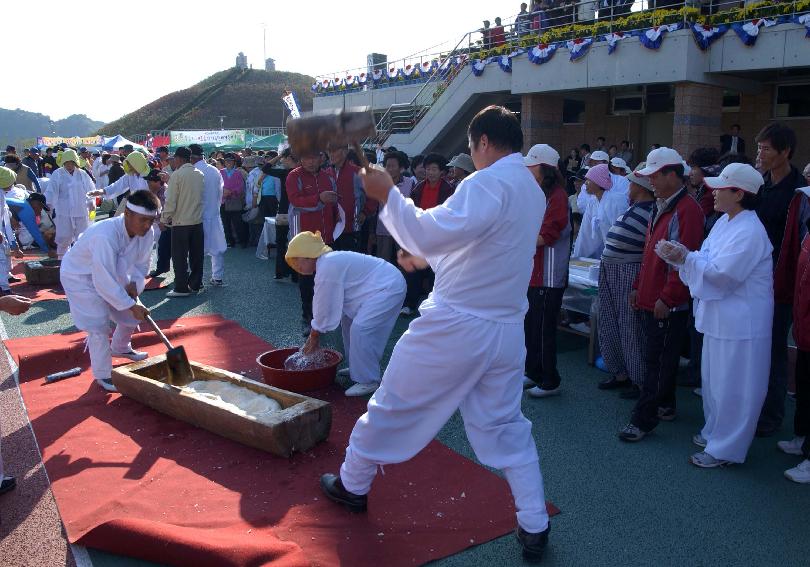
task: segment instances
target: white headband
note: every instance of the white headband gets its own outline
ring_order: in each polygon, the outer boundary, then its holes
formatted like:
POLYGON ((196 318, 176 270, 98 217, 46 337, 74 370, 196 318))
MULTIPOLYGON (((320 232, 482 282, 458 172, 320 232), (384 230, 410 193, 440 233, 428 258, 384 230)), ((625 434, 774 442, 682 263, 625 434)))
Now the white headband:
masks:
POLYGON ((127 201, 126 208, 138 214, 150 217, 156 218, 160 216, 160 209, 152 211, 148 210, 141 206, 135 205, 127 201))

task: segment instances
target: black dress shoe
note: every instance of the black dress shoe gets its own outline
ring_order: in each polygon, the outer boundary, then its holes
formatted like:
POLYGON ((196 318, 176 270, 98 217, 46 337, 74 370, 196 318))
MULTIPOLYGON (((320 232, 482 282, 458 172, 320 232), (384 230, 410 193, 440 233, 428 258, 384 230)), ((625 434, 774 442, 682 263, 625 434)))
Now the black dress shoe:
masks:
POLYGON ((755 436, 757 437, 764 438, 773 436, 779 429, 779 426, 765 425, 758 425, 755 431, 755 436))
POLYGON ((598 388, 604 390, 611 390, 620 388, 624 388, 632 385, 631 379, 627 378, 620 380, 615 376, 612 376, 598 383, 598 388))
POLYGON ((322 476, 320 480, 320 484, 323 491, 330 500, 343 505, 353 512, 365 512, 367 509, 367 496, 354 494, 345 489, 338 475, 327 473, 322 476))
POLYGON ((18 283, 22 281, 22 279, 12 275, 9 275, 8 280, 9 283, 18 283))
POLYGON ((636 399, 640 398, 641 392, 640 388, 636 385, 632 385, 632 388, 624 391, 619 394, 619 397, 623 399, 636 399))
POLYGON ((522 548, 524 557, 530 560, 537 561, 541 559, 548 542, 548 538, 550 531, 550 523, 545 531, 537 533, 530 533, 524 530, 522 527, 518 526, 515 532, 516 537, 522 548))
POLYGON ((156 270, 152 270, 154 271, 149 272, 148 276, 151 278, 154 278, 162 276, 165 272, 159 272, 156 270))
POLYGON ((5 477, 0 484, 0 494, 3 494, 12 490, 16 487, 16 479, 13 477, 5 477))

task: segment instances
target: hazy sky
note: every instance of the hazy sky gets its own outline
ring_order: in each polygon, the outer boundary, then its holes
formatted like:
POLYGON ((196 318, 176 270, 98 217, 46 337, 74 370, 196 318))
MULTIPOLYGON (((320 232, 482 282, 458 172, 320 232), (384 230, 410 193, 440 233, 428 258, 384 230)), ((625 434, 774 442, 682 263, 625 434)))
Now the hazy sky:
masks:
POLYGON ((111 121, 173 91, 189 87, 209 75, 234 66, 237 53, 243 51, 254 68, 263 68, 262 23, 267 25, 267 56, 276 59, 277 69, 315 75, 364 66, 368 52, 386 53, 393 60, 445 42, 452 48, 467 31, 480 27, 482 20, 515 15, 521 2, 470 0, 463 3, 422 0, 394 3, 313 0, 309 2, 144 2, 124 3, 87 1, 71 3, 46 1, 38 2, 3 2, 5 52, 16 54, 16 64, 4 66, 11 75, 0 89, 0 107, 44 113, 57 120, 75 113, 86 114, 96 120, 111 121))

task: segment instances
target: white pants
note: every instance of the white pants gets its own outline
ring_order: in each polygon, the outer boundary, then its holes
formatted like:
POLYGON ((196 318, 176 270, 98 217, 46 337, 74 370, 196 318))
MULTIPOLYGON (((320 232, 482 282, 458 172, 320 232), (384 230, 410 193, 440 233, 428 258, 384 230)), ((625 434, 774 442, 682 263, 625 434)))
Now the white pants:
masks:
POLYGON ((341 319, 341 328, 345 353, 348 359, 352 381, 362 383, 380 382, 380 363, 385 347, 399 315, 406 292, 404 280, 396 291, 375 294, 365 301, 353 320, 345 315, 341 319))
POLYGON ((6 291, 10 290, 8 279, 11 271, 11 260, 7 252, 9 248, 5 242, 0 247, 0 289, 6 291))
POLYGON ((110 378, 112 369, 112 353, 122 353, 131 350, 130 337, 139 324, 129 310, 120 311, 116 310, 100 297, 89 278, 69 278, 63 277, 62 282, 69 304, 71 315, 77 328, 87 332, 87 347, 89 351, 93 376, 98 380, 110 378), (109 324, 111 320, 117 324, 110 344, 109 324))
POLYGON ((58 258, 62 258, 69 248, 88 227, 89 225, 89 219, 87 215, 80 217, 72 217, 59 215, 56 220, 56 226, 55 241, 57 245, 57 252, 58 258))
POLYGON ((367 411, 358 421, 353 429, 340 475, 345 488, 356 495, 369 493, 378 465, 399 463, 410 459, 425 447, 459 407, 469 441, 482 464, 503 470, 515 499, 518 523, 532 534, 545 530, 548 524, 543 485, 535 443, 531 433, 531 423, 521 413, 522 383, 525 354, 523 323, 501 324, 459 313, 435 303, 430 297, 420 308, 422 316, 412 322, 409 329, 397 343, 379 388, 369 401, 367 411))
POLYGON ((761 409, 767 392, 770 368, 771 338, 763 338, 747 340, 726 340, 713 338, 705 335, 702 352, 702 394, 705 422, 701 435, 708 441, 705 451, 715 458, 738 463, 743 463, 754 436, 761 409))
POLYGON ((210 254, 211 260, 211 267, 212 279, 217 280, 222 280, 224 275, 224 253, 218 253, 216 254, 210 254))

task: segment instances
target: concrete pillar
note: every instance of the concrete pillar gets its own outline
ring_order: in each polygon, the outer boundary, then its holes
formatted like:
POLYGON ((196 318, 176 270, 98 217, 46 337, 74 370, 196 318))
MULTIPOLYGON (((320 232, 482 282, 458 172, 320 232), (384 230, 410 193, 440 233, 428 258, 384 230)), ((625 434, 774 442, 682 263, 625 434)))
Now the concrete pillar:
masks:
POLYGON ((562 156, 566 153, 562 146, 563 138, 562 134, 563 124, 563 97, 544 94, 522 94, 521 122, 524 138, 524 153, 535 144, 542 143, 548 144, 555 148, 562 156))
POLYGON ((722 104, 723 88, 714 86, 692 83, 677 83, 675 89, 675 109, 673 121, 673 147, 686 159, 694 149, 702 147, 719 147, 719 138, 722 134, 722 104))

